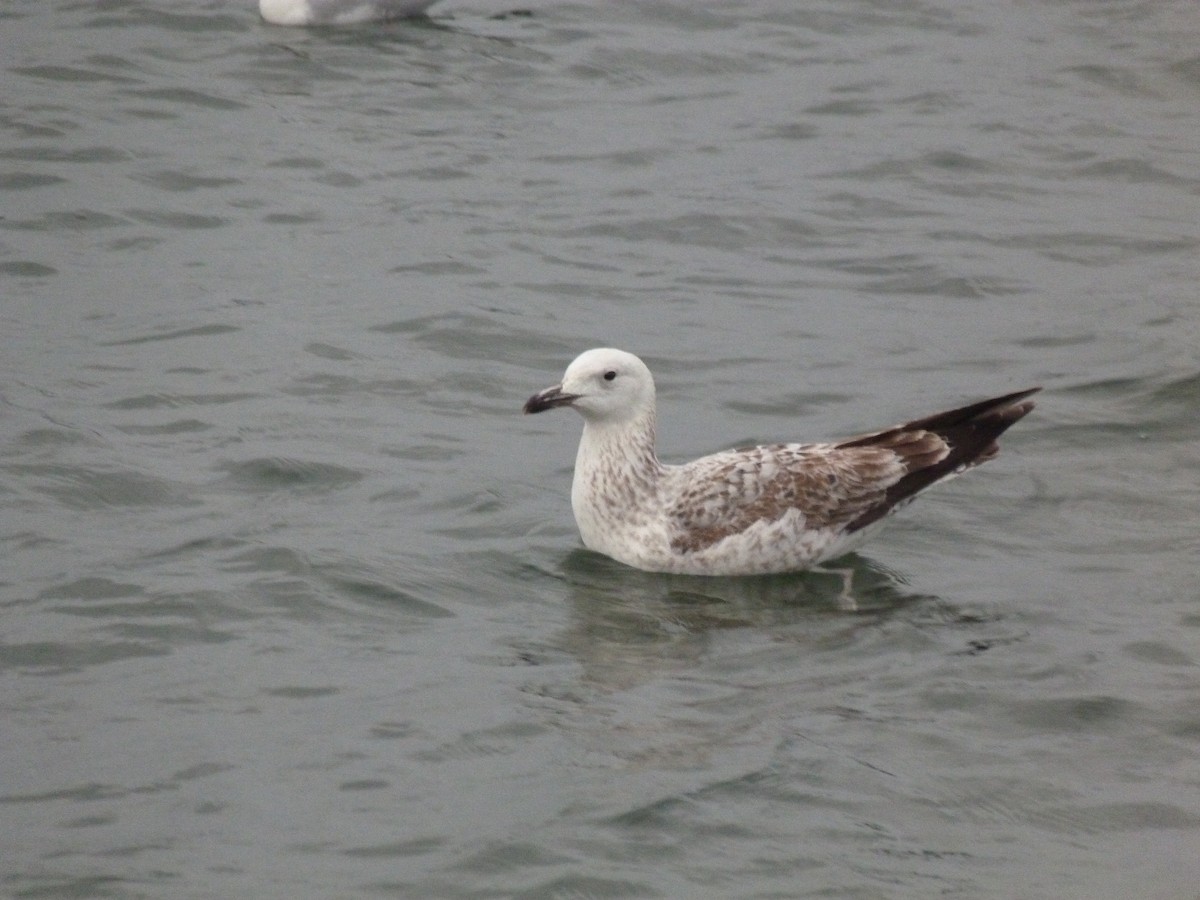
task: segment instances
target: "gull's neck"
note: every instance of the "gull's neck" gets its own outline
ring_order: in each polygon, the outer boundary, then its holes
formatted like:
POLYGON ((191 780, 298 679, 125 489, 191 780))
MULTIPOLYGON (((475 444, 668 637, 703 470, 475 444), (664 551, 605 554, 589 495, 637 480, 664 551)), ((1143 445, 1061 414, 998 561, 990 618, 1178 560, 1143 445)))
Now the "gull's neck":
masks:
POLYGON ((577 459, 577 466, 582 462, 586 468, 601 465, 612 475, 619 475, 624 472, 635 478, 656 478, 661 472, 662 467, 656 455, 656 415, 651 409, 636 418, 619 422, 585 421, 577 459))
POLYGON ((620 558, 624 554, 614 553, 610 544, 631 527, 642 527, 656 518, 661 508, 660 480, 665 470, 655 454, 655 413, 651 410, 638 417, 618 423, 586 421, 577 455, 572 490, 572 506, 585 546, 620 558))

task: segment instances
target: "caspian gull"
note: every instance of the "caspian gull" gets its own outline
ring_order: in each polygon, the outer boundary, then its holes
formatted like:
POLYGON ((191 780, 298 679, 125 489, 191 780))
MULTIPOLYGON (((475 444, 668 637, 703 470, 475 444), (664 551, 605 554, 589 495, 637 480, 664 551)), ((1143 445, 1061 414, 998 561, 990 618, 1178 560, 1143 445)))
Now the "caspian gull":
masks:
POLYGON ((754 575, 802 570, 846 554, 863 543, 895 512, 929 487, 997 456, 997 437, 1033 409, 1032 388, 849 439, 813 444, 783 443, 719 452, 682 465, 662 465, 655 452, 656 403, 653 376, 638 356, 608 347, 585 351, 568 366, 561 383, 537 393, 525 403, 524 413, 536 413, 562 406, 572 407, 585 418, 575 465, 571 499, 581 538, 587 547, 641 570, 700 575, 754 575))

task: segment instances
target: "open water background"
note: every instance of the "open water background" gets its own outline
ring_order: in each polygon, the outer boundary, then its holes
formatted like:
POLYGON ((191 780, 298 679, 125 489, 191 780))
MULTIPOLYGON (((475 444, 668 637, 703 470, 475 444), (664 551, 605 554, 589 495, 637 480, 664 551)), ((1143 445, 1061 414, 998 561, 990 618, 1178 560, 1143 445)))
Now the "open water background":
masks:
POLYGON ((262 25, 252 3, 154 0, 6 0, 0 15, 0 891, 13 898, 438 897, 1200 898, 1200 7, 1190 0, 575 2, 444 0, 425 22, 306 32, 262 25), (641 353, 659 376, 662 455, 674 460, 751 441, 844 435, 1040 382, 1039 410, 1009 433, 1001 459, 911 507, 854 561, 858 613, 838 609, 836 578, 705 580, 643 575, 579 550, 567 499, 579 421, 569 413, 525 419, 519 406, 580 351, 604 343, 641 353))

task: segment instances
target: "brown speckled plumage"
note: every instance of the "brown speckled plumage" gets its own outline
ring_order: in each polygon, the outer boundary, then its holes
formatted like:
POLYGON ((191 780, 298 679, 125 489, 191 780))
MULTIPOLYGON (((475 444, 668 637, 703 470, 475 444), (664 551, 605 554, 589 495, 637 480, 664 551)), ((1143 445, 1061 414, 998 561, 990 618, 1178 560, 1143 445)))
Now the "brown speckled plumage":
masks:
POLYGON ((653 378, 640 359, 618 350, 602 349, 585 352, 569 367, 561 384, 533 396, 525 406, 528 413, 568 404, 584 415, 585 426, 577 457, 572 502, 585 545, 628 564, 653 571, 724 575, 767 573, 802 569, 848 552, 872 534, 886 517, 934 484, 995 457, 999 435, 1033 408, 1032 388, 843 441, 809 444, 776 444, 725 451, 678 466, 661 465, 654 450, 655 414, 653 378))

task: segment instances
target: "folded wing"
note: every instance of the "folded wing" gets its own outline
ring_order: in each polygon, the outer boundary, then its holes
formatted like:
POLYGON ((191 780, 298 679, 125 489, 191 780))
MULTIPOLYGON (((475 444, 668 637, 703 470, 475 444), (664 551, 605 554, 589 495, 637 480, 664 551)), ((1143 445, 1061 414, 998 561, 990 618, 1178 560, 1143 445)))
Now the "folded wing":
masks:
POLYGON ((804 516, 806 527, 851 534, 894 512, 934 484, 997 456, 997 438, 1035 406, 1028 398, 1038 387, 940 413, 873 433, 831 443, 769 445, 730 451, 705 457, 680 468, 678 483, 688 486, 669 501, 668 517, 672 527, 672 547, 679 552, 697 552, 743 531, 760 521, 775 522, 794 510, 804 516))

